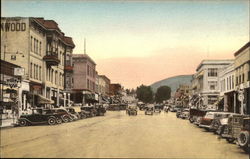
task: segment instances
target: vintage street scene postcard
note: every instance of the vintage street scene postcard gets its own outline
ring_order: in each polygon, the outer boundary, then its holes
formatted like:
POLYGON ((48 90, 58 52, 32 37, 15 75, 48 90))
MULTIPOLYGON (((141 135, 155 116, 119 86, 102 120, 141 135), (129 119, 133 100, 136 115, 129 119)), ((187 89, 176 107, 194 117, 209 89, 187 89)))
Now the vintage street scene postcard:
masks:
POLYGON ((189 159, 250 159, 250 0, 1 0, 1 7, 0 111, 0 158, 144 158, 189 159))

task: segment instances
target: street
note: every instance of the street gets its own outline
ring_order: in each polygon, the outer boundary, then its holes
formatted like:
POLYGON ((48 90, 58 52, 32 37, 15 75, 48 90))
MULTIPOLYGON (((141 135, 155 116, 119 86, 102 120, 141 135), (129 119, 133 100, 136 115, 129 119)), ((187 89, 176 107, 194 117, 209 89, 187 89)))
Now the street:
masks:
POLYGON ((38 126, 18 127, 1 130, 1 157, 23 157, 27 158, 42 157, 53 157, 62 158, 66 157, 107 158, 120 158, 124 157, 133 158, 216 158, 247 159, 250 157, 245 153, 236 144, 229 144, 223 139, 218 139, 216 135, 190 124, 188 120, 177 119, 173 112, 150 115, 145 116, 143 111, 139 111, 138 116, 130 116, 126 115, 125 111, 109 111, 102 117, 97 117, 85 119, 53 126, 43 125, 38 126))

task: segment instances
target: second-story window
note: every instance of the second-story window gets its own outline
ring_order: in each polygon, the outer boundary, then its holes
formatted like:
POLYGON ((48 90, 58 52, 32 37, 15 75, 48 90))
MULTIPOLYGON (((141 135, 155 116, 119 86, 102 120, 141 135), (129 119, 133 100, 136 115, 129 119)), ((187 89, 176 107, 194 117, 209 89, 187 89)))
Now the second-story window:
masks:
POLYGON ((218 69, 216 68, 209 68, 208 71, 208 76, 211 77, 217 77, 217 73, 218 69))
POLYGON ((31 51, 33 51, 33 37, 31 35, 30 44, 31 51))
POLYGON ((41 55, 42 43, 40 41, 39 48, 39 54, 41 55))

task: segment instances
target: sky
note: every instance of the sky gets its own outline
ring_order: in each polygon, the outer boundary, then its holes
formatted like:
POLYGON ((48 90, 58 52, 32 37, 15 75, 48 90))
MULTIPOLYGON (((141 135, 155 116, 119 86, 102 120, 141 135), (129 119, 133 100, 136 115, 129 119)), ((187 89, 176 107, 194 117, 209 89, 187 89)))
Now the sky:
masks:
POLYGON ((249 0, 184 0, 180 1, 174 0, 135 0, 101 1, 93 0, 72 0, 68 1, 64 0, 2 0, 1 9, 1 15, 4 17, 20 16, 21 17, 42 17, 55 20, 66 36, 71 36, 76 46, 73 53, 84 53, 84 38, 86 38, 86 52, 97 64, 97 70, 99 74, 104 75, 111 79, 111 83, 120 83, 126 88, 135 88, 142 84, 149 85, 157 81, 173 76, 191 74, 195 73, 195 69, 203 59, 234 59, 233 54, 245 44, 249 41, 249 24, 250 4, 249 0))

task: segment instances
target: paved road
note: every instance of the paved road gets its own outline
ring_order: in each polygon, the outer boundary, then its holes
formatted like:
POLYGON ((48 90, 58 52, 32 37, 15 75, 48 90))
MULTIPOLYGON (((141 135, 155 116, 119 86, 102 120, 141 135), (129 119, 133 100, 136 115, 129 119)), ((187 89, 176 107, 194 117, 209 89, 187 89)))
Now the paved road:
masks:
POLYGON ((187 120, 177 119, 174 113, 162 114, 151 116, 146 116, 140 111, 138 116, 127 116, 123 110, 122 112, 107 112, 106 116, 86 119, 54 126, 39 126, 19 127, 1 130, 1 157, 24 157, 28 158, 41 157, 55 157, 59 158, 66 157, 94 157, 111 158, 109 157, 119 158, 123 157, 150 158, 215 158, 246 159, 250 158, 236 144, 229 144, 224 140, 219 140, 216 135, 205 131, 189 123, 187 120))

